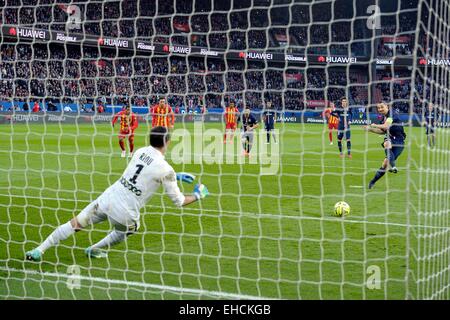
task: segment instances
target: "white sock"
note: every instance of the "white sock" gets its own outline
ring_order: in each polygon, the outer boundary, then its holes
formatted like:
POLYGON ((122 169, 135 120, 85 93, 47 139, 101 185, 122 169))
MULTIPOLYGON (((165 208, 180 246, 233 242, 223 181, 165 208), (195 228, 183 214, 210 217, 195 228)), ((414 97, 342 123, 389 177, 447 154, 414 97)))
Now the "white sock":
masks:
POLYGON ((114 230, 101 240, 92 246, 92 248, 98 249, 104 247, 110 247, 123 241, 126 237, 126 233, 115 230, 114 230))
POLYGON ((61 241, 67 239, 67 238, 75 233, 75 229, 74 229, 69 221, 55 229, 46 239, 37 249, 41 251, 43 253, 49 248, 56 245, 61 241))

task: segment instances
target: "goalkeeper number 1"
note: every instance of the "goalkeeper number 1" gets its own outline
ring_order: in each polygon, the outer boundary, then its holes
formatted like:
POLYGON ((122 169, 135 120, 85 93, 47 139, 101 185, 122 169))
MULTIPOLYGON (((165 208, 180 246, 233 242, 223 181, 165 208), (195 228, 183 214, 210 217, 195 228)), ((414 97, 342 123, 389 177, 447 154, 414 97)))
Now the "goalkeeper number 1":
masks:
POLYGON ((150 135, 150 146, 137 150, 123 174, 121 178, 108 188, 94 201, 82 210, 80 214, 64 224, 58 227, 36 248, 26 253, 26 260, 39 261, 46 250, 71 236, 76 232, 97 223, 107 220, 115 227, 107 236, 85 250, 87 256, 93 258, 102 258, 107 257, 107 253, 101 249, 110 247, 123 241, 139 229, 140 209, 146 204, 161 185, 174 204, 179 207, 187 205, 204 198, 209 194, 208 189, 202 184, 196 184, 193 195, 184 195, 180 190, 177 184, 177 180, 188 183, 193 183, 195 176, 188 173, 175 173, 170 164, 164 159, 164 155, 170 143, 170 136, 167 128, 159 126, 152 129, 150 135))

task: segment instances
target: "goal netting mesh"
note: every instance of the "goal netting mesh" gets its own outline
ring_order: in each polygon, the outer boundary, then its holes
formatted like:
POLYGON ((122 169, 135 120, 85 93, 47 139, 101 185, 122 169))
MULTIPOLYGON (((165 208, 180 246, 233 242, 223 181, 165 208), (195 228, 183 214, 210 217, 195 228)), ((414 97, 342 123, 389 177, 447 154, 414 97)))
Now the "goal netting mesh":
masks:
MULTIPOLYGON (((422 59, 417 59, 413 69, 413 80, 417 87, 411 95, 412 106, 422 106, 422 114, 426 115, 427 106, 431 103, 435 106, 436 119, 438 127, 436 138, 440 140, 433 149, 420 148, 420 153, 414 154, 411 147, 410 172, 419 172, 416 180, 410 178, 410 194, 418 193, 417 201, 410 201, 410 216, 417 219, 418 227, 411 230, 410 257, 415 266, 408 277, 414 286, 411 290, 411 297, 422 299, 449 299, 450 286, 449 259, 449 252, 450 242, 448 213, 449 209, 449 152, 448 148, 449 140, 448 131, 443 128, 448 127, 449 107, 449 46, 448 41, 449 33, 450 3, 446 1, 422 1, 419 7, 419 21, 416 40, 417 48, 417 54, 422 59)), ((428 144, 427 136, 423 135, 412 143, 419 146, 428 144)), ((415 114, 416 110, 411 110, 411 114, 415 114)))
MULTIPOLYGON (((449 299, 449 210, 450 206, 448 116, 449 104, 449 2, 440 0, 290 0, 100 1, 0 0, 0 298, 13 299, 396 299, 449 299), (140 121, 135 136, 136 149, 148 145, 148 134, 153 122, 149 109, 164 97, 176 115, 171 148, 165 157, 176 171, 190 172, 210 189, 210 196, 196 204, 178 209, 160 189, 141 213, 141 227, 137 233, 108 251, 108 259, 87 259, 83 250, 110 232, 108 223, 92 226, 47 251, 40 263, 26 262, 23 255, 43 241, 57 226, 67 222, 120 177, 130 158, 121 158, 117 128, 111 128, 112 117, 129 103, 140 121), (397 161, 398 174, 387 173, 371 191, 366 187, 384 159, 383 137, 365 132, 361 126, 382 121, 375 105, 385 100, 400 114, 407 136, 405 149, 397 161), (260 125, 255 131, 250 156, 243 154, 241 123, 231 142, 223 143, 225 128, 223 109, 233 101, 241 112, 248 106, 260 125), (347 97, 352 118, 351 139, 343 139, 341 158, 335 129, 332 133, 332 145, 323 111, 332 101, 340 109, 340 98, 347 97), (426 135, 427 109, 431 102, 437 125, 434 134, 426 135), (347 217, 334 217, 334 206, 339 200, 349 203, 351 210, 347 217), (274 135, 266 136, 263 113, 275 113, 274 135)), ((191 185, 179 184, 183 192, 192 193, 191 185)))

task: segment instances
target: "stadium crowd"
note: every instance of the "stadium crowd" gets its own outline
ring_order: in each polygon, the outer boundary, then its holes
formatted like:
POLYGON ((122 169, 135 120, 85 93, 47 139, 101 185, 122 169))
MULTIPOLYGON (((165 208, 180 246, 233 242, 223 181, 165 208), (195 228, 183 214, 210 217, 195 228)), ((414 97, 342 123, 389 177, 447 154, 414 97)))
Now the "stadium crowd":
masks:
MULTIPOLYGON (((354 105, 367 105, 368 80, 362 69, 350 68, 348 75, 345 67, 329 68, 318 67, 300 68, 286 68, 282 65, 272 65, 266 68, 263 63, 256 62, 245 65, 244 61, 196 58, 172 57, 116 57, 116 51, 103 50, 100 56, 96 48, 85 47, 81 50, 65 50, 61 45, 49 44, 3 44, 0 48, 0 101, 45 101, 86 104, 91 103, 120 104, 130 100, 133 105, 146 106, 154 104, 160 95, 167 95, 171 105, 184 109, 193 108, 199 104, 204 104, 207 108, 223 106, 233 99, 241 109, 244 104, 252 108, 262 108, 265 101, 272 101, 274 106, 279 109, 302 110, 309 107, 308 101, 337 100, 346 94, 354 105)), ((408 101, 411 88, 410 80, 411 72, 398 70, 394 76, 388 71, 379 70, 377 74, 377 100, 396 100, 396 108, 403 113, 408 111, 408 101)), ((417 84, 418 91, 422 92, 423 85, 417 84)))
MULTIPOLYGON (((9 0, 7 6, 0 7, 0 23, 33 27, 57 31, 65 31, 67 27, 69 4, 75 5, 80 9, 81 25, 73 31, 89 35, 101 35, 105 37, 140 38, 153 37, 153 42, 208 47, 208 48, 241 50, 248 49, 285 50, 286 44, 292 52, 303 52, 308 44, 308 53, 325 54, 347 54, 351 52, 353 56, 365 55, 372 33, 365 26, 365 22, 360 19, 355 19, 353 9, 345 5, 333 5, 329 3, 318 3, 311 7, 308 2, 291 5, 286 1, 286 5, 271 9, 271 0, 240 1, 233 4, 235 10, 227 12, 230 8, 230 1, 222 1, 212 9, 210 1, 196 1, 194 8, 192 1, 140 1, 136 0, 122 1, 95 2, 82 0, 74 1, 60 1, 58 6, 49 0, 9 0)), ((415 7, 417 0, 410 0, 404 8, 405 12, 383 16, 383 35, 406 35, 409 39, 396 48, 406 55, 412 48, 414 31, 416 26, 414 14, 406 9, 415 7)), ((394 54, 392 45, 381 42, 378 51, 380 55, 390 56, 394 54)))
MULTIPOLYGON (((337 100, 344 95, 348 95, 352 104, 367 105, 367 77, 362 70, 341 68, 327 69, 321 68, 285 69, 284 64, 265 65, 260 63, 213 59, 169 57, 118 56, 116 50, 100 50, 86 46, 75 48, 52 44, 3 44, 0 48, 0 99, 5 101, 16 100, 47 101, 69 103, 119 104, 129 100, 133 105, 147 106, 153 104, 159 95, 167 94, 170 105, 181 108, 192 108, 202 103, 208 108, 226 105, 231 98, 241 107, 261 108, 268 99, 278 108, 301 110, 309 107, 308 101, 337 100)), ((199 1, 194 8, 191 1, 157 1, 128 1, 92 2, 80 0, 75 2, 81 11, 82 23, 78 32, 105 37, 152 38, 154 42, 237 50, 250 49, 264 49, 325 54, 363 55, 369 44, 372 34, 360 26, 362 20, 353 21, 353 11, 345 6, 335 6, 330 10, 329 3, 317 4, 311 10, 307 2, 268 10, 272 1, 253 0, 253 8, 248 9, 249 1, 241 1, 242 10, 227 11, 227 1, 221 2, 213 12, 207 1, 199 1)), ((50 30, 66 30, 68 17, 66 5, 54 5, 52 1, 42 0, 9 0, 7 6, 0 6, 0 23, 29 26, 50 30)), ((407 10, 406 13, 387 15, 381 33, 387 37, 381 41, 378 50, 379 56, 410 55, 414 37, 415 20, 407 10), (405 35, 400 43, 394 39, 398 35, 405 35)), ((383 98, 406 99, 411 88, 407 80, 390 85, 388 80, 377 85, 378 95, 383 98)), ((400 102, 397 109, 404 111, 407 103, 400 102)), ((387 77, 380 73, 380 80, 387 77)), ((413 8, 414 0, 408 5, 413 8)))
POLYGON ((152 105, 156 100, 158 95, 168 94, 170 104, 184 108, 199 103, 199 95, 208 108, 223 105, 232 97, 241 108, 244 103, 252 108, 262 107, 264 101, 271 100, 275 107, 302 110, 305 106, 303 100, 335 100, 344 95, 347 84, 354 83, 356 79, 352 72, 347 80, 345 67, 327 74, 323 68, 311 68, 306 70, 290 69, 285 70, 283 65, 276 65, 266 68, 262 63, 250 63, 246 66, 243 61, 194 58, 170 57, 116 57, 116 51, 103 50, 101 57, 95 48, 83 47, 82 52, 74 49, 66 50, 60 45, 30 44, 3 44, 1 48, 0 77, 0 99, 8 101, 13 97, 20 100, 27 99, 45 99, 55 102, 78 102, 91 103, 100 99, 106 103, 117 104, 130 99, 134 105, 152 105))

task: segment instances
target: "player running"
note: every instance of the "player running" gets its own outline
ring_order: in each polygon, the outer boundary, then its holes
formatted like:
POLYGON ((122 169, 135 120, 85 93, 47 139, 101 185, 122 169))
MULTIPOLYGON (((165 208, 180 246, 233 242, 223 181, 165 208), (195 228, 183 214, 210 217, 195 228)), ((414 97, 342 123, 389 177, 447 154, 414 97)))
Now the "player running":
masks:
POLYGON ((328 124, 329 133, 328 133, 330 144, 331 145, 333 145, 333 130, 338 130, 339 118, 331 114, 336 110, 334 102, 330 102, 329 107, 324 110, 323 115, 327 120, 328 124))
POLYGON ((399 171, 396 167, 396 160, 400 155, 404 148, 404 143, 406 136, 403 126, 398 113, 391 108, 385 103, 379 103, 377 106, 377 112, 383 116, 382 124, 372 124, 369 126, 364 127, 367 131, 379 134, 385 134, 384 142, 381 144, 385 150, 386 157, 383 162, 381 168, 376 173, 374 177, 369 184, 369 189, 372 189, 377 181, 386 174, 386 170, 389 166, 389 172, 396 173, 399 171))
POLYGON ((243 135, 242 133, 243 152, 244 156, 249 156, 253 144, 254 136, 254 129, 255 129, 259 126, 257 121, 253 115, 251 114, 250 109, 251 108, 247 107, 244 112, 242 116, 242 125, 243 135))
POLYGON ((229 106, 225 108, 224 117, 226 125, 224 137, 224 143, 226 143, 229 136, 229 140, 232 145, 234 137, 234 136, 239 116, 239 111, 237 107, 235 106, 234 102, 230 102, 229 106))
POLYGON ((341 108, 334 110, 329 114, 336 117, 339 119, 338 130, 338 136, 337 134, 338 142, 338 146, 341 158, 343 157, 342 144, 342 140, 345 133, 345 138, 347 142, 347 153, 349 158, 352 158, 351 151, 351 142, 350 137, 351 139, 350 125, 352 120, 352 116, 350 111, 349 111, 347 98, 343 97, 341 100, 341 108))
POLYGON ((436 114, 435 109, 432 103, 428 103, 428 108, 425 113, 425 120, 424 124, 426 127, 426 133, 427 137, 428 145, 431 148, 435 146, 435 139, 436 119, 436 114))
POLYGON ((113 128, 118 119, 120 118, 120 129, 118 137, 119 139, 119 144, 122 151, 121 158, 126 157, 126 149, 124 140, 128 137, 129 145, 129 152, 128 156, 130 157, 133 155, 134 147, 134 132, 138 126, 138 122, 137 117, 131 110, 130 105, 126 105, 123 110, 114 115, 112 120, 112 124, 113 128))
POLYGON ((45 241, 36 248, 26 253, 26 260, 40 261, 45 251, 51 247, 68 238, 75 233, 92 225, 108 220, 114 228, 106 237, 84 250, 87 256, 93 258, 107 258, 107 252, 100 249, 110 247, 123 241, 139 229, 140 210, 152 197, 162 184, 166 193, 177 207, 185 206, 206 197, 209 193, 205 185, 199 183, 195 186, 193 195, 186 195, 182 194, 177 184, 177 179, 191 184, 196 177, 187 173, 175 173, 174 169, 169 165, 164 156, 170 143, 170 136, 166 127, 156 127, 151 130, 150 137, 150 146, 138 149, 125 170, 121 178, 108 188, 94 201, 82 210, 80 214, 64 224, 58 227, 47 237, 45 241))
POLYGON ((263 119, 266 132, 267 139, 266 144, 269 144, 271 135, 272 135, 274 143, 277 143, 276 137, 274 129, 274 124, 276 121, 276 115, 275 111, 271 109, 272 105, 273 104, 269 101, 266 106, 266 110, 263 114, 263 119))
POLYGON ((152 127, 163 126, 163 127, 172 128, 174 127, 175 120, 175 116, 173 111, 171 107, 166 103, 166 99, 162 97, 159 101, 159 104, 153 106, 150 110, 150 112, 152 116, 152 127))

